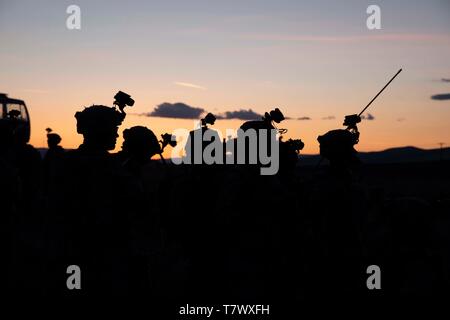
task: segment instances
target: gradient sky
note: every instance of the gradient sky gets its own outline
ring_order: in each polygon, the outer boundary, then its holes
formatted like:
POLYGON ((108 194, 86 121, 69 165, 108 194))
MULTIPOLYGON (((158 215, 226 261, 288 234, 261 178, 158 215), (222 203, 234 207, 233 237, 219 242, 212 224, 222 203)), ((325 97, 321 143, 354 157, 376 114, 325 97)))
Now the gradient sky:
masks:
MULTIPOLYGON (((64 147, 77 147, 82 138, 76 132, 74 113, 91 104, 112 104, 114 94, 120 89, 132 95, 137 104, 127 112, 138 114, 152 111, 161 102, 181 102, 216 113, 251 108, 259 114, 278 106, 288 117, 312 117, 309 121, 287 120, 281 126, 289 129, 287 137, 301 138, 306 144, 305 153, 318 153, 317 136, 333 128, 340 128, 344 115, 358 113, 400 67, 404 70, 369 110, 376 120, 361 123, 361 140, 357 150, 368 151, 410 145, 426 148, 436 148, 439 142, 450 143, 450 100, 437 101, 430 98, 434 94, 450 93, 450 83, 441 80, 450 78, 450 0, 405 0, 289 1, 285 0, 169 1, 95 1, 91 0, 49 1, 0 0, 0 92, 25 100, 30 110, 32 125, 31 143, 37 147, 45 146, 45 128, 50 127, 62 135, 64 147), (371 3, 381 6, 382 30, 368 30, 366 26, 366 9, 371 3), (81 7, 81 30, 67 30, 66 25, 66 9, 71 3, 81 7), (321 119, 330 116, 337 118, 329 120, 321 119)), ((194 121, 129 115, 120 129, 136 125, 146 125, 158 134, 180 127, 192 129, 194 121)), ((214 127, 220 130, 239 127, 241 120, 220 120, 214 127)))

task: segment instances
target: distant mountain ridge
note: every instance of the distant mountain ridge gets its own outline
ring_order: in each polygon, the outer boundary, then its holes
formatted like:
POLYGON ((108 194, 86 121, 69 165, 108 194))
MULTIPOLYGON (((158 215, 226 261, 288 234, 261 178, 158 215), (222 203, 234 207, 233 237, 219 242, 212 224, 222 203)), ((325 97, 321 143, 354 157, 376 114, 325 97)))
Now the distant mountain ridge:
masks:
MULTIPOLYGON (((419 162, 440 161, 442 151, 442 160, 450 160, 450 147, 441 149, 423 149, 411 146, 404 146, 406 147, 390 148, 382 151, 366 152, 359 152, 358 155, 362 162, 369 164, 397 163, 414 162, 419 162)), ((320 159, 320 155, 305 155, 301 154, 300 158, 299 165, 316 165, 320 159)), ((37 148, 43 158, 47 150, 46 148, 37 148)))
MULTIPOLYGON (((440 161, 442 152, 442 160, 450 160, 450 148, 436 149, 423 149, 411 146, 405 146, 407 147, 390 148, 382 151, 366 152, 359 152, 358 155, 363 163, 371 164, 394 163, 417 162, 440 161)), ((301 155, 301 164, 306 165, 316 165, 320 159, 320 155, 301 155)))

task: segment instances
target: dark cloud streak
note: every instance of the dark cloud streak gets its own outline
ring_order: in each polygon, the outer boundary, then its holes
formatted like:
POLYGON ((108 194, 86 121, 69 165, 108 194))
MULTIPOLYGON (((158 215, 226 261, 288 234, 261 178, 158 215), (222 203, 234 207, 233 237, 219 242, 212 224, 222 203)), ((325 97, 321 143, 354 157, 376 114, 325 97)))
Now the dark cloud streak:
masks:
POLYGON ((361 116, 361 119, 368 120, 375 120, 375 117, 371 114, 369 113, 366 115, 361 116))
POLYGON ((432 95, 431 98, 433 100, 443 101, 444 100, 450 100, 450 93, 446 93, 444 94, 440 94, 432 95))
POLYGON ((233 111, 226 111, 226 112, 222 114, 217 116, 217 119, 230 119, 249 120, 260 120, 263 116, 259 114, 250 109, 247 110, 243 109, 239 109, 241 110, 233 111))
POLYGON ((146 114, 147 116, 154 117, 176 118, 185 119, 198 119, 202 113, 206 112, 203 108, 199 108, 193 107, 183 103, 173 103, 175 104, 165 102, 159 105, 151 112, 146 114))

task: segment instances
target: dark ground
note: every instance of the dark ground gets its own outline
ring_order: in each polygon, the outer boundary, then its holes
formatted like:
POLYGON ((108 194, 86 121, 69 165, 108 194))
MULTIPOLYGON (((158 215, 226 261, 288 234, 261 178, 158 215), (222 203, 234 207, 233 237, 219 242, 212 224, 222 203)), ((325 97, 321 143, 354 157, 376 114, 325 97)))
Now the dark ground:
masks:
MULTIPOLYGON (((178 304, 192 302, 221 304, 226 303, 284 303, 291 306, 328 301, 396 301, 416 299, 439 299, 447 296, 450 279, 450 161, 440 161, 364 164, 351 183, 328 176, 326 164, 319 167, 303 165, 301 157, 295 175, 283 183, 274 177, 254 176, 231 167, 194 169, 186 166, 165 166, 157 162, 149 164, 138 178, 126 176, 126 189, 107 189, 101 194, 124 202, 124 206, 105 201, 104 207, 92 202, 82 203, 90 191, 81 186, 76 198, 59 184, 58 201, 62 206, 55 211, 52 194, 35 202, 39 207, 27 203, 7 224, 10 237, 8 277, 5 289, 11 297, 61 298, 132 297, 178 304), (87 282, 79 292, 66 290, 66 265, 79 264, 87 282), (366 267, 377 264, 381 269, 382 290, 368 290, 366 267), (76 237, 72 239, 74 210, 78 206, 99 216, 88 216, 86 221, 77 221, 76 237), (118 220, 108 222, 107 230, 101 225, 92 226, 91 219, 101 219, 119 213, 118 220), (84 242, 82 246, 66 247, 75 240, 84 242), (143 183, 144 188, 132 189, 143 183)), ((98 196, 99 189, 94 189, 91 194, 98 196)))

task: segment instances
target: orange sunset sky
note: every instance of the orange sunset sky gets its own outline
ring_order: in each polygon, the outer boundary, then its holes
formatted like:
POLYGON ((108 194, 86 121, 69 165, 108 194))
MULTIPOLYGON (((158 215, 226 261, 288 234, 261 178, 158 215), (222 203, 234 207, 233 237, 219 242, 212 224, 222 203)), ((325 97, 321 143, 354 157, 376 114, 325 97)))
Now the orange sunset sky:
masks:
MULTIPOLYGON (((361 139, 357 149, 361 151, 373 151, 393 147, 409 145, 426 148, 437 148, 439 142, 450 143, 450 1, 437 0, 347 1, 255 1, 48 1, 0 0, 0 90, 11 97, 25 100, 30 112, 32 128, 31 143, 38 148, 46 145, 45 128, 50 127, 62 136, 63 147, 72 148, 79 146, 82 137, 76 133, 74 113, 91 104, 112 105, 114 95, 119 89, 128 93, 136 100, 135 106, 127 109, 128 115, 120 130, 136 125, 146 125, 158 135, 181 127, 193 129, 194 120, 141 116, 164 102, 181 102, 216 114, 250 108, 260 114, 278 106, 289 118, 279 126, 289 130, 285 137, 301 138, 305 143, 304 153, 318 153, 317 136, 331 129, 340 128, 345 115, 358 113, 401 67, 403 71, 367 111, 376 119, 363 121, 360 127, 361 139), (81 30, 69 30, 66 26, 66 7, 76 3, 81 9, 81 30), (372 3, 381 7, 381 30, 368 30, 366 9, 372 3), (444 96, 439 100, 430 98, 439 94, 444 96), (294 120, 306 116, 312 120, 294 120)), ((214 129, 238 128, 243 120, 217 120, 214 129)))

